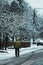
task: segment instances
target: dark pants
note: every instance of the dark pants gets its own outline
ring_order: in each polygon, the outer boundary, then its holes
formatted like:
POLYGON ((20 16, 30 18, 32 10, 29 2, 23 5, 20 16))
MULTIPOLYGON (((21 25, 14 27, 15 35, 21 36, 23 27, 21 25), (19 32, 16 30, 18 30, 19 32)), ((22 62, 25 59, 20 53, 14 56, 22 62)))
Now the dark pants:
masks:
POLYGON ((19 58, 19 48, 15 48, 15 56, 17 57, 18 56, 19 58))

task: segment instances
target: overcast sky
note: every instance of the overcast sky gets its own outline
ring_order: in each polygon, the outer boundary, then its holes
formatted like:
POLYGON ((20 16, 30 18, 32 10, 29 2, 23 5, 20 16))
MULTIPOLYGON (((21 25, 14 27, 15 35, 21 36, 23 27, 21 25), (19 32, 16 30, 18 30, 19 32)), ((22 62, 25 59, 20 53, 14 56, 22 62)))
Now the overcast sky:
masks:
POLYGON ((33 8, 43 8, 43 0, 25 0, 26 2, 30 4, 33 8))

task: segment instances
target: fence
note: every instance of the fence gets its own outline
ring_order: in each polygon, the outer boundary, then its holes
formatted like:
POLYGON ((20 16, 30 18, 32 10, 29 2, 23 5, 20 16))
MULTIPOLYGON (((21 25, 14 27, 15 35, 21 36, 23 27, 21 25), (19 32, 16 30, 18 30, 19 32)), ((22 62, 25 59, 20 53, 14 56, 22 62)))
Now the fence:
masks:
MULTIPOLYGON (((13 42, 8 42, 6 46, 6 43, 4 42, 5 43, 1 42, 0 45, 0 49, 3 49, 3 47, 7 46, 5 47, 11 46, 15 46, 15 44, 16 42, 11 41, 13 42)), ((30 47, 30 42, 29 42, 23 41, 25 42, 20 42, 20 47, 22 48, 26 47, 30 47)))

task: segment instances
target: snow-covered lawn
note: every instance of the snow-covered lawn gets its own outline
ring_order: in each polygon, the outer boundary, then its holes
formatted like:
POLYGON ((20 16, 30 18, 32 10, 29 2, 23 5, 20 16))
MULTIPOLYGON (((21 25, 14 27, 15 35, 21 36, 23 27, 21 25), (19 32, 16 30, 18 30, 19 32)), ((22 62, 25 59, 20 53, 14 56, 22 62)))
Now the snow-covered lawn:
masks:
MULTIPOLYGON (((15 57, 15 49, 6 49, 8 50, 4 50, 3 49, 4 53, 2 51, 1 53, 2 50, 0 50, 0 60, 8 59, 11 58, 15 57)), ((31 47, 23 48, 20 49, 20 56, 24 54, 28 53, 39 50, 39 49, 43 49, 43 46, 31 45, 31 47)))

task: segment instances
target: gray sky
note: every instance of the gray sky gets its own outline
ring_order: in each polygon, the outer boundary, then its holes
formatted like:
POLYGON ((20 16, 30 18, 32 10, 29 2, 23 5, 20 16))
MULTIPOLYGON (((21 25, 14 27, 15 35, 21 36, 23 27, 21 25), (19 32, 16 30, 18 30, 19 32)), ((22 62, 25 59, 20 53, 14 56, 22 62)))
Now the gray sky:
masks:
POLYGON ((30 4, 33 8, 43 8, 43 0, 25 0, 26 2, 30 4))

